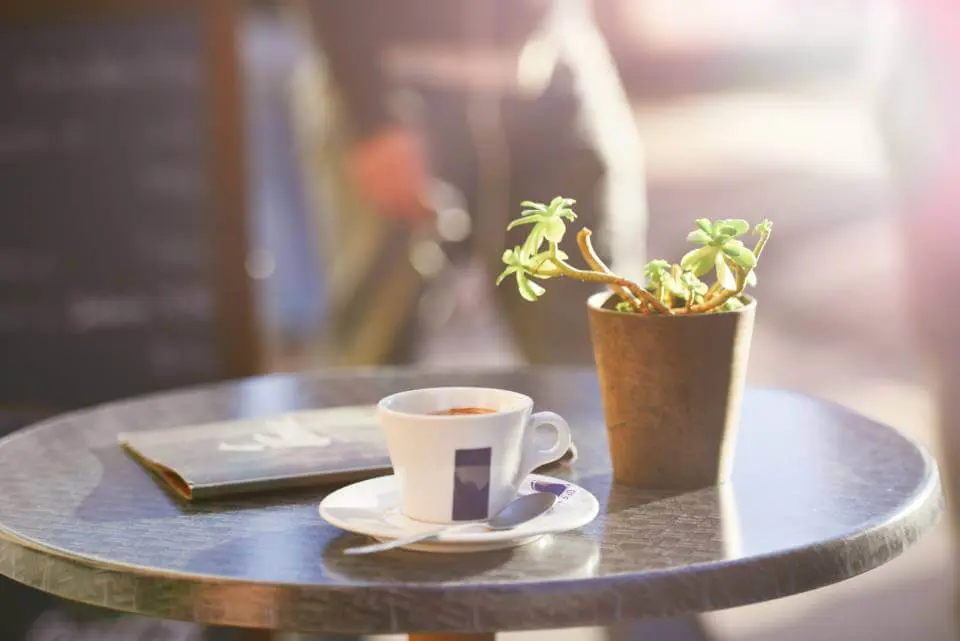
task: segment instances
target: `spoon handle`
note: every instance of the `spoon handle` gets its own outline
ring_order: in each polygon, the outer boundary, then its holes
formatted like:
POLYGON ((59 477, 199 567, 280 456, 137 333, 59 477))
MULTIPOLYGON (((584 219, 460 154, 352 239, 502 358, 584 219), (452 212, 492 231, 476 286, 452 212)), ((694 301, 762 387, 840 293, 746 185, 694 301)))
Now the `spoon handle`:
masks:
POLYGON ((463 525, 445 526, 434 530, 430 530, 406 537, 392 540, 385 542, 349 548, 343 551, 345 555, 358 555, 375 553, 389 550, 405 546, 428 539, 436 537, 442 534, 454 532, 465 529, 477 523, 472 523, 463 525))

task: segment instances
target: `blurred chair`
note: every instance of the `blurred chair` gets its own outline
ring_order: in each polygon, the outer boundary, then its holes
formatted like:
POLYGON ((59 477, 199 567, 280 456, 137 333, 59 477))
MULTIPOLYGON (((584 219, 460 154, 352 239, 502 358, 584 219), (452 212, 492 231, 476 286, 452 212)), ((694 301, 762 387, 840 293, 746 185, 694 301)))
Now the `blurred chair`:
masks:
MULTIPOLYGON (((237 42, 240 22, 234 0, 213 0, 199 4, 183 0, 124 3, 39 1, 0 3, 0 126, 43 144, 3 148, 4 180, 0 181, 0 353, 0 436, 50 414, 148 392, 256 374, 263 363, 258 317, 247 268, 246 155, 237 42)), ((0 637, 4 641, 140 637, 198 639, 203 628, 186 624, 151 621, 60 601, 0 578, 0 637)))

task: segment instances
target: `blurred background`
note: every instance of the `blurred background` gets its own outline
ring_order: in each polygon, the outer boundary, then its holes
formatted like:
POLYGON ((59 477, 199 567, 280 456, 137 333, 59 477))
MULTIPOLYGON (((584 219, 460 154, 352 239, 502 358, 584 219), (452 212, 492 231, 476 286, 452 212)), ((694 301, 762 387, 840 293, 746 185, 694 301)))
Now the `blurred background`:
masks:
MULTIPOLYGON (((582 285, 549 281, 545 299, 525 307, 512 285, 493 287, 503 249, 515 240, 503 232, 524 201, 569 195, 615 269, 634 276, 651 257, 679 260, 695 217, 773 219, 776 228, 759 270, 758 313, 749 373, 751 384, 787 388, 835 401, 895 427, 928 447, 951 472, 952 428, 958 273, 954 256, 955 65, 960 59, 957 8, 936 0, 747 1, 599 0, 484 2, 473 0, 210 0, 206 2, 7 0, 0 10, 0 430, 9 431, 39 416, 136 394, 256 374, 333 366, 409 365, 503 367, 524 363, 591 364, 582 285)), ((706 615, 691 634, 714 639, 954 640, 954 537, 948 518, 933 535, 887 566, 838 585, 779 601, 706 615)), ((77 620, 0 582, 9 640, 81 638, 77 620)), ((604 639, 607 630, 569 630, 551 638, 604 639)), ((190 626, 171 626, 168 638, 193 638, 190 626)))

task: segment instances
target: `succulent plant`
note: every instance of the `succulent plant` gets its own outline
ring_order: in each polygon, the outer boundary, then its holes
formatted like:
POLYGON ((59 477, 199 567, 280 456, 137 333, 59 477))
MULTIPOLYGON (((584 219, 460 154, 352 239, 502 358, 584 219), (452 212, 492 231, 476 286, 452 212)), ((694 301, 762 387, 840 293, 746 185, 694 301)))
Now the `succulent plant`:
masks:
POLYGON ((568 255, 558 248, 567 231, 567 223, 577 219, 572 198, 556 197, 548 204, 524 201, 521 215, 509 223, 507 230, 530 224, 530 231, 524 243, 504 252, 502 259, 506 267, 497 280, 497 286, 510 276, 514 276, 521 296, 532 303, 545 294, 546 290, 538 281, 558 277, 565 277, 587 282, 607 285, 619 298, 615 308, 623 313, 698 314, 733 310, 743 306, 742 295, 746 287, 755 285, 757 262, 772 232, 772 222, 764 220, 755 226, 752 233, 757 239, 752 248, 747 247, 742 239, 750 230, 749 222, 739 219, 711 220, 704 218, 695 220, 696 227, 686 239, 701 246, 686 253, 676 265, 662 259, 651 260, 644 268, 644 282, 639 283, 615 274, 601 260, 592 246, 590 229, 582 228, 577 235, 577 244, 588 269, 580 269, 570 264, 568 255), (700 279, 711 272, 715 274, 714 282, 709 284, 700 279))

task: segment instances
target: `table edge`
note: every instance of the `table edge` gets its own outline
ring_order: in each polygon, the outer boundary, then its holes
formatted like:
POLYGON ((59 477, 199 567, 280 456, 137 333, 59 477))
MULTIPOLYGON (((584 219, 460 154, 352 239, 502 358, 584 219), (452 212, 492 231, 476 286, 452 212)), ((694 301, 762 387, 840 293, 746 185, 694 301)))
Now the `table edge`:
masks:
POLYGON ((903 553, 941 522, 945 504, 939 471, 934 460, 921 448, 930 471, 927 481, 893 517, 861 531, 812 545, 752 557, 689 565, 681 570, 669 569, 591 579, 565 579, 549 582, 550 594, 544 597, 530 590, 542 581, 483 586, 368 584, 356 586, 304 585, 248 581, 195 573, 169 573, 71 555, 0 532, 0 575, 61 598, 133 614, 225 626, 328 633, 381 634, 424 632, 481 633, 603 625, 645 618, 664 618, 741 606, 797 594, 852 578, 882 565, 903 553), (403 626, 339 625, 313 625, 285 626, 284 603, 305 602, 325 611, 344 607, 360 591, 365 602, 400 612, 410 609, 417 600, 426 600, 425 610, 431 609, 431 600, 442 596, 445 602, 474 610, 471 625, 435 621, 435 625, 412 629, 403 626), (488 595, 500 600, 523 597, 524 605, 516 618, 530 623, 484 623, 499 616, 481 603, 488 595), (751 590, 759 570, 765 583, 777 585, 776 595, 766 588, 751 590), (274 603, 273 609, 238 607, 253 600, 274 603), (576 603, 577 607, 559 611, 548 603, 576 603), (153 603, 149 597, 173 590, 176 594, 153 603), (685 598, 662 596, 679 590, 688 593, 685 598), (784 571, 770 571, 779 560, 784 571), (857 554, 858 549, 869 550, 870 554, 857 554), (530 616, 542 608, 543 616, 530 616))

